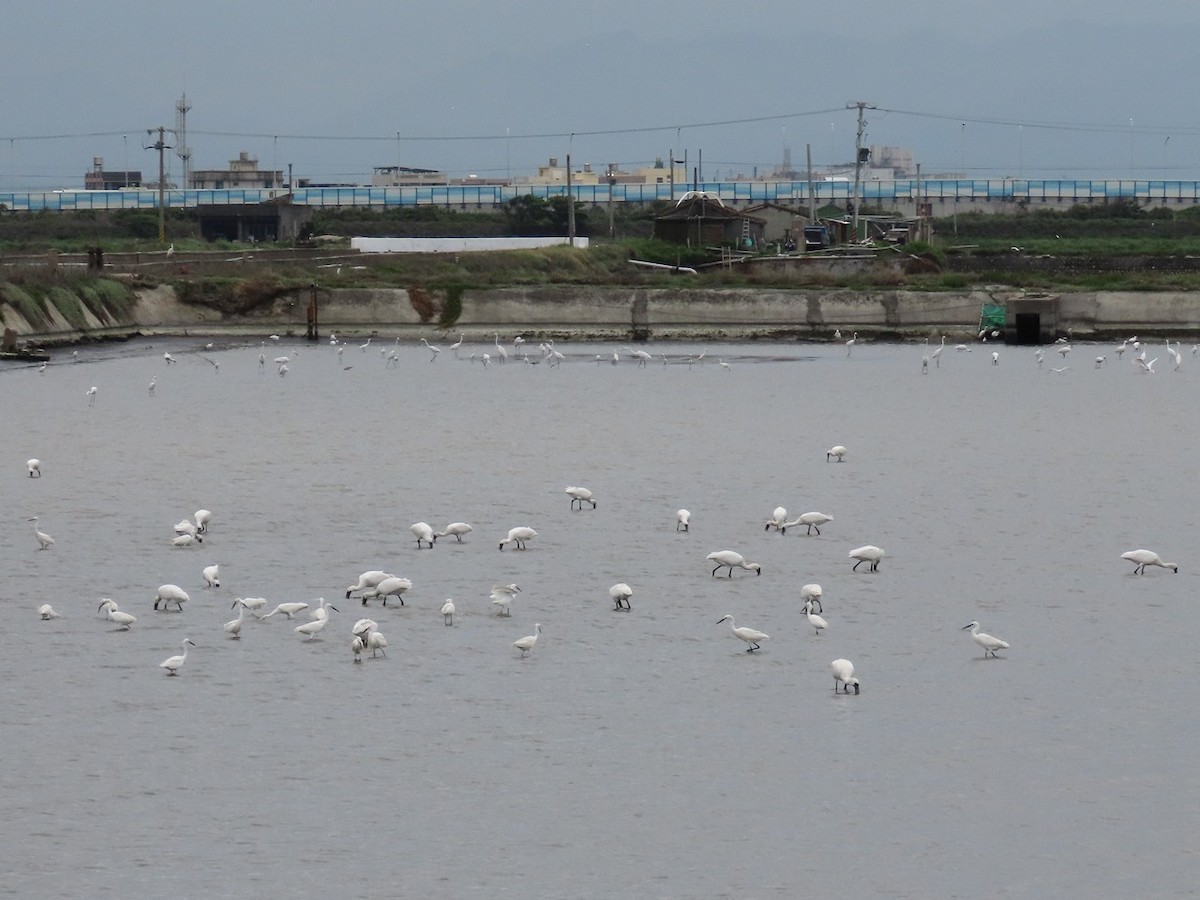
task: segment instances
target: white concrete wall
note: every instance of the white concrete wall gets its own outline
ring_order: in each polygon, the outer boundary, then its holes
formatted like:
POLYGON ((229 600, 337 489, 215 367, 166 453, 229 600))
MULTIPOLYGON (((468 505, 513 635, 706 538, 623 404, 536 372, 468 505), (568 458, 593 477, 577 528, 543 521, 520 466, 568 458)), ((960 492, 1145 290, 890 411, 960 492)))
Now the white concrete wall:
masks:
MULTIPOLYGON (((450 253, 531 249, 567 245, 569 240, 564 237, 455 238, 390 238, 356 237, 351 239, 351 248, 364 253, 450 253)), ((581 249, 588 249, 589 239, 585 237, 575 237, 575 246, 581 249)))

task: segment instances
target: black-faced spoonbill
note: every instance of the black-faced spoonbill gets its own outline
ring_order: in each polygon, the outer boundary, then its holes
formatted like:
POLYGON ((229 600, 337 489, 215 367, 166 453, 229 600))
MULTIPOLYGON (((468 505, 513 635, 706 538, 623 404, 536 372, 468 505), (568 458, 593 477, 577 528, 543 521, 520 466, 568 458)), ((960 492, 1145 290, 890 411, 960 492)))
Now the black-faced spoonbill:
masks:
POLYGON ((29 477, 41 477, 41 463, 39 459, 35 458, 27 459, 27 469, 29 477))
POLYGON ((581 511, 584 502, 589 503, 592 509, 596 509, 596 502, 593 498, 592 491, 584 487, 572 486, 565 487, 565 492, 572 497, 571 506, 572 509, 576 508, 574 504, 578 503, 578 507, 581 511))
POLYGON ((853 686, 855 694, 859 694, 859 680, 853 675, 855 666, 847 659, 836 659, 831 664, 831 670, 835 683, 835 694, 844 686, 845 693, 849 693, 849 688, 853 686))
POLYGON ((820 526, 828 522, 833 521, 833 517, 817 511, 812 511, 801 515, 794 520, 784 523, 780 528, 781 533, 785 533, 787 528, 802 525, 806 526, 808 530, 806 534, 811 535, 814 529, 819 537, 821 533, 820 526))
POLYGON ((470 533, 473 530, 470 524, 463 522, 453 522, 447 525, 445 529, 434 534, 434 539, 451 535, 455 536, 458 543, 463 542, 463 535, 470 533))
POLYGON ((453 600, 448 598, 442 606, 440 611, 444 620, 444 625, 449 626, 453 626, 453 620, 456 609, 453 600))
POLYGON ((833 459, 840 463, 844 461, 844 458, 848 452, 847 448, 842 445, 836 445, 827 450, 827 462, 833 459))
POLYGON ((810 602, 815 605, 817 611, 823 613, 823 608, 821 602, 821 598, 823 594, 821 585, 813 583, 803 585, 800 591, 801 598, 806 604, 810 602))
POLYGON ((422 548, 422 543, 428 543, 430 549, 433 547, 435 539, 433 529, 429 524, 422 521, 414 524, 410 526, 410 530, 416 539, 419 550, 422 548))
POLYGON ((372 570, 363 573, 359 577, 357 583, 348 587, 345 594, 346 599, 350 599, 352 593, 374 587, 386 578, 391 577, 389 574, 380 570, 372 570))
POLYGON ((1010 648, 1008 643, 991 635, 979 631, 979 621, 973 621, 960 630, 970 630, 972 639, 985 650, 985 658, 989 656, 997 658, 997 651, 1010 648))
POLYGON ((1164 562, 1156 552, 1144 549, 1137 549, 1122 553, 1120 558, 1135 562, 1134 574, 1144 574, 1146 567, 1151 565, 1171 569, 1178 574, 1178 567, 1175 563, 1164 562))
POLYGON ((720 624, 729 620, 732 634, 736 637, 748 644, 747 653, 760 649, 760 642, 769 639, 769 635, 751 628, 743 626, 737 626, 732 615, 727 614, 715 623, 720 624))
POLYGON ((205 509, 199 509, 194 513, 193 518, 197 534, 207 533, 209 523, 212 517, 212 511, 205 509))
POLYGON ((182 603, 187 601, 191 598, 183 589, 176 585, 172 584, 165 584, 158 587, 154 603, 154 610, 158 610, 160 602, 165 612, 167 608, 168 604, 174 602, 177 606, 177 611, 182 611, 182 603))
POLYGON ((38 517, 34 516, 28 520, 33 523, 35 536, 39 544, 39 550, 45 550, 52 546, 55 542, 54 538, 39 529, 37 525, 38 517))
POLYGON ((617 583, 612 586, 609 591, 610 598, 614 601, 614 608, 618 610, 627 610, 631 609, 629 599, 633 593, 631 587, 626 583, 617 583))
POLYGON ((362 597, 362 605, 366 605, 368 599, 381 598, 383 606, 387 607, 387 598, 392 595, 400 601, 400 605, 404 607, 403 593, 412 588, 412 582, 408 578, 396 576, 387 576, 374 587, 363 592, 362 597))
POLYGON ((786 508, 779 506, 773 510, 772 517, 766 521, 764 530, 768 530, 774 526, 781 534, 786 527, 787 521, 787 513, 786 508))
POLYGON ((179 670, 186 661, 189 646, 196 646, 190 639, 183 639, 182 644, 184 650, 183 654, 170 657, 160 663, 160 667, 166 670, 167 674, 171 676, 177 675, 179 670))
POLYGON ((213 564, 202 569, 202 576, 205 582, 205 587, 220 587, 219 572, 219 564, 213 564))
POLYGON ((106 614, 106 618, 118 626, 120 630, 128 630, 133 623, 137 621, 136 617, 128 613, 119 610, 117 604, 112 599, 104 598, 98 606, 98 612, 103 609, 106 614))
POLYGON ((884 557, 884 551, 879 547, 872 545, 865 545, 849 552, 848 556, 857 560, 852 571, 856 571, 859 565, 865 562, 870 562, 869 571, 877 571, 879 561, 884 557))
POLYGON ((691 514, 689 510, 685 509, 679 509, 676 514, 677 523, 676 526, 676 531, 680 530, 682 525, 682 531, 688 532, 690 527, 690 520, 691 514))
POLYGON ((38 612, 42 620, 48 620, 60 617, 59 613, 53 609, 53 608, 49 603, 39 606, 38 612))
POLYGON ((535 633, 521 638, 514 642, 513 646, 521 651, 522 658, 528 655, 534 648, 543 629, 539 622, 535 626, 535 633))
POLYGON ((517 550, 523 550, 527 549, 525 543, 537 535, 537 533, 533 528, 525 526, 519 526, 511 529, 508 533, 507 537, 499 542, 499 548, 502 552, 506 543, 514 543, 517 550))
POLYGON ((741 554, 731 550, 721 550, 708 554, 706 559, 717 563, 712 572, 714 578, 721 567, 729 568, 728 577, 732 578, 733 567, 738 567, 754 571, 757 575, 761 575, 761 565, 757 563, 748 563, 741 554))

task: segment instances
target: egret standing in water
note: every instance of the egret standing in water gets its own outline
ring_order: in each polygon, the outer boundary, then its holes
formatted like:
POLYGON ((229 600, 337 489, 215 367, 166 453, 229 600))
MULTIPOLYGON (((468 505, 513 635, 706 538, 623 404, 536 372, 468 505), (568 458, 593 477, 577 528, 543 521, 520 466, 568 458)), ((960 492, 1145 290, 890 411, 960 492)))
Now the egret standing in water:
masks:
POLYGON ((845 693, 849 693, 850 687, 853 686, 855 695, 859 694, 859 681, 854 675, 854 665, 847 659, 837 659, 831 662, 831 670, 835 683, 835 694, 844 686, 845 693))
POLYGON ((39 544, 39 550, 45 550, 52 546, 55 542, 54 538, 39 529, 37 525, 38 517, 34 516, 28 520, 33 523, 35 536, 39 544))
POLYGON ((186 661, 189 646, 196 646, 190 639, 184 639, 182 645, 184 650, 183 654, 170 657, 160 663, 160 667, 166 670, 167 674, 171 676, 177 675, 179 670, 186 661))
POLYGON ((991 635, 979 631, 979 621, 973 621, 960 630, 970 630, 972 639, 985 650, 985 659, 989 656, 997 658, 997 651, 1010 648, 1008 643, 991 635))
POLYGON ((514 642, 513 646, 521 651, 522 658, 530 654, 535 646, 542 630, 540 623, 535 624, 535 633, 521 638, 514 642))
POLYGON ((227 622, 223 626, 226 633, 228 633, 232 639, 240 639, 240 633, 244 622, 247 606, 238 598, 232 605, 239 608, 239 614, 237 618, 227 622))
POLYGON ((106 618, 117 625, 120 630, 128 630, 133 623, 137 621, 136 617, 130 614, 119 610, 116 602, 107 598, 103 598, 100 603, 97 611, 104 610, 106 614, 106 618))
POLYGON ((813 600, 805 601, 804 611, 809 622, 814 628, 816 635, 820 635, 821 631, 828 628, 828 624, 826 620, 813 612, 813 600))
POLYGON ((769 635, 751 628, 743 626, 736 626, 733 616, 728 614, 717 621, 717 625, 729 620, 732 634, 748 644, 747 652, 752 652, 760 649, 760 642, 769 639, 769 635))

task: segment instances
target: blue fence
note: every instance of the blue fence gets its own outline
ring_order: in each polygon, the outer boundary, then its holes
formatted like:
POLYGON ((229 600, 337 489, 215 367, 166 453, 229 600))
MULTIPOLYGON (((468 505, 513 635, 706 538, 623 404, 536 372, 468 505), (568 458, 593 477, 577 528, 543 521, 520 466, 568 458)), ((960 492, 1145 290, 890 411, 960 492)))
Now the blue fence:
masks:
MULTIPOLYGON (((1189 204, 1200 202, 1200 181, 1164 180, 1071 180, 977 179, 923 180, 865 181, 860 188, 864 202, 882 205, 915 203, 918 199, 934 202, 992 202, 1058 204, 1134 200, 1145 206, 1166 203, 1189 204)), ((450 186, 297 188, 291 195, 294 205, 317 207, 364 207, 385 208, 430 205, 464 208, 484 208, 503 204, 516 197, 530 195, 544 199, 567 194, 564 185, 454 185, 450 186)), ((158 193, 150 190, 111 191, 66 190, 49 192, 0 193, 2 208, 23 211, 50 211, 157 209, 158 193)), ((741 206, 764 202, 807 204, 811 188, 807 181, 756 182, 703 182, 698 189, 720 197, 723 201, 741 206)), ((254 204, 285 198, 286 189, 262 190, 172 190, 164 193, 164 205, 173 208, 254 204)), ((571 186, 577 202, 587 203, 671 201, 671 184, 614 184, 584 185, 571 186)), ((846 181, 812 182, 811 193, 818 205, 843 204, 852 197, 853 184, 846 181)), ((691 186, 674 186, 676 200, 691 186)))

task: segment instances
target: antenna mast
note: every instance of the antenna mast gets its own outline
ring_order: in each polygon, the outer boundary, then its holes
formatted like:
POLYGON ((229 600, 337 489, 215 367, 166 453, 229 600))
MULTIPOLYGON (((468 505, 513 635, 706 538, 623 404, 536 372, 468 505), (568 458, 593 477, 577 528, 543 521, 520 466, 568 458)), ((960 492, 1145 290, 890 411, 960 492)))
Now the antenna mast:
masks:
POLYGON ((185 190, 189 189, 191 148, 187 145, 186 132, 186 117, 191 108, 186 99, 186 93, 184 93, 176 104, 176 121, 174 131, 177 143, 175 149, 175 154, 181 159, 183 168, 181 186, 185 190))

